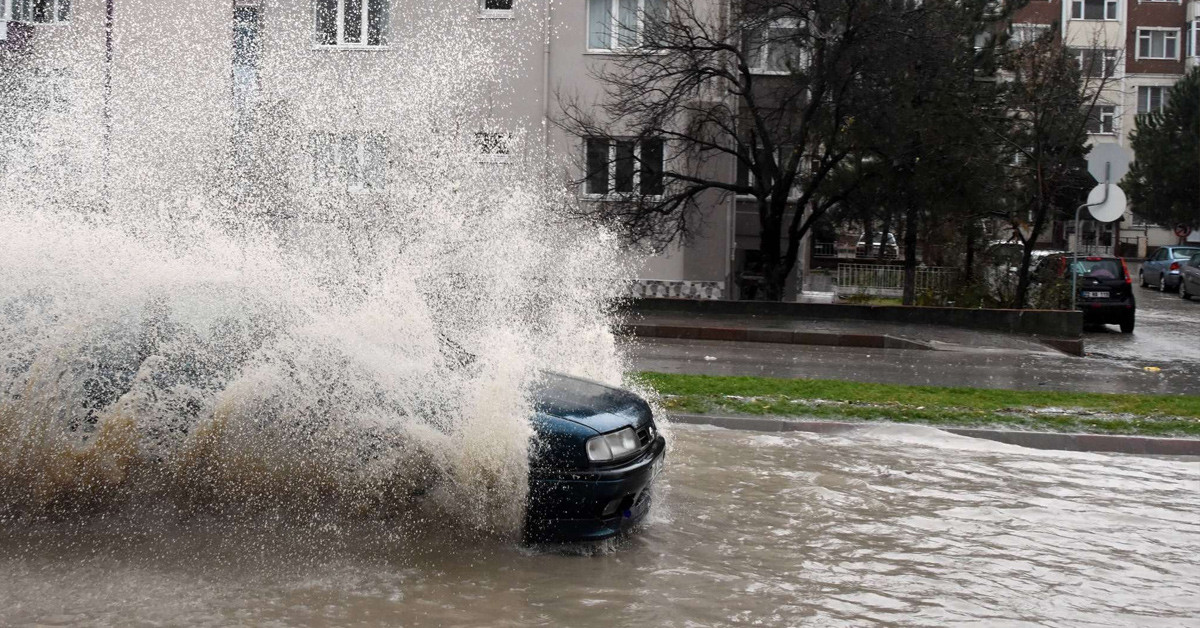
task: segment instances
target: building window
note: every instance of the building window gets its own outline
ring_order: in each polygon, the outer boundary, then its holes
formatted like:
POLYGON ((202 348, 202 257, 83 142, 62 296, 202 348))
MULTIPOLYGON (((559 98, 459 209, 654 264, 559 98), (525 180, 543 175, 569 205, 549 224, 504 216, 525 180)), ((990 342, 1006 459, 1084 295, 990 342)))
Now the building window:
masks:
POLYGON ((479 161, 487 163, 505 163, 509 161, 512 145, 512 135, 504 132, 488 131, 479 131, 474 134, 475 145, 479 155, 479 161))
POLYGON ((1017 48, 1031 44, 1039 39, 1050 30, 1050 24, 1045 24, 1018 23, 1011 25, 1011 35, 1008 43, 1010 48, 1017 48))
POLYGON ((49 24, 64 23, 68 21, 70 16, 71 0, 1 0, 7 5, 11 1, 11 7, 5 6, 6 21, 20 22, 30 24, 49 24))
POLYGON ((1137 55, 1139 59, 1166 59, 1177 60, 1179 56, 1179 33, 1178 29, 1156 29, 1138 28, 1138 40, 1137 55))
POLYGON ((1145 114, 1159 111, 1164 108, 1167 100, 1167 94, 1170 88, 1161 86, 1142 86, 1138 88, 1138 114, 1145 114))
MULTIPOLYGON (((806 167, 809 174, 819 168, 820 162, 817 158, 806 163, 802 156, 799 168, 788 195, 789 199, 799 198, 802 193, 802 181, 806 167)), ((757 186, 757 178, 747 165, 744 160, 739 159, 738 163, 737 180, 738 185, 752 187, 757 186)), ((775 154, 775 163, 777 168, 782 171, 793 156, 797 148, 793 145, 784 145, 777 147, 775 154)), ((757 162, 761 166, 766 164, 768 154, 759 148, 757 162)), ((773 187, 773 182, 765 182, 768 188, 773 187)))
POLYGON ((482 0, 481 7, 482 11, 485 16, 510 17, 513 7, 513 0, 482 0))
POLYGON ((1118 0, 1072 0, 1071 4, 1072 10, 1071 15, 1071 19, 1082 20, 1118 20, 1118 0))
POLYGON ((387 27, 389 16, 389 0, 315 0, 315 11, 316 45, 330 47, 378 47, 386 45, 387 27))
POLYGON ((1094 78, 1099 77, 1112 77, 1116 72, 1117 68, 1119 51, 1114 49, 1084 48, 1077 48, 1071 50, 1075 56, 1081 73, 1084 77, 1094 78))
POLYGON ((664 140, 652 138, 639 140, 627 139, 585 138, 586 176, 584 190, 587 196, 629 195, 660 196, 664 191, 664 140))
POLYGON ((344 189, 354 194, 385 188, 388 157, 388 142, 386 137, 380 134, 355 134, 316 132, 310 135, 310 153, 312 160, 314 182, 319 186, 344 189))
POLYGON ((666 0, 588 0, 588 41, 587 46, 589 50, 612 50, 633 48, 650 45, 649 37, 647 37, 648 27, 666 20, 666 0))
POLYGON ((1188 56, 1196 57, 1200 57, 1200 17, 1199 17, 1189 25, 1190 36, 1188 38, 1188 56))
POLYGON ((796 71, 805 64, 799 39, 801 27, 796 19, 777 19, 747 33, 745 48, 746 61, 752 73, 761 74, 785 74, 796 71))
POLYGON ((261 19, 259 6, 234 6, 233 56, 232 68, 234 101, 239 107, 244 108, 254 99, 259 83, 259 62, 261 51, 261 19))
POLYGON ((1115 134, 1116 111, 1116 107, 1112 105, 1095 105, 1089 111, 1086 127, 1088 134, 1115 134))

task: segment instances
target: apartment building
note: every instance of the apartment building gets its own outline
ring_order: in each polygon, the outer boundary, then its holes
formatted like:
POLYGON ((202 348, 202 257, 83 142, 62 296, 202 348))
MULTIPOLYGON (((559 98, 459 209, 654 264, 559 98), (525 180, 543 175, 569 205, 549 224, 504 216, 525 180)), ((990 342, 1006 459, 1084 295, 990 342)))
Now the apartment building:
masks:
MULTIPOLYGON (((535 150, 593 175, 579 187, 582 202, 603 202, 608 195, 655 192, 654 168, 624 168, 621 156, 635 150, 640 160, 672 150, 662 143, 600 143, 572 136, 550 122, 560 112, 560 96, 596 104, 604 95, 592 72, 637 42, 639 24, 619 16, 654 9, 656 0, 365 0, 0 0, 0 89, 14 89, 3 77, 13 69, 27 65, 25 89, 41 90, 43 100, 83 127, 106 128, 110 154, 151 160, 186 145, 188 150, 218 152, 236 143, 238 111, 255 99, 271 99, 296 105, 335 100, 353 86, 386 84, 386 73, 419 53, 420 42, 440 24, 466 25, 510 65, 474 120, 484 152, 503 160, 506 136, 523 135, 525 150, 535 150), (146 133, 144 111, 163 112, 182 131, 146 133), (588 160, 604 164, 599 178, 588 160), (167 51, 176 63, 161 62, 167 51)), ((1112 79, 1094 116, 1091 140, 1127 146, 1135 115, 1163 106, 1166 90, 1200 55, 1200 0, 1031 0, 1014 22, 1017 37, 1055 27, 1087 67, 1112 79)), ((750 200, 710 193, 700 200, 699 227, 687 243, 650 257, 639 272, 634 292, 647 295, 738 298, 738 278, 754 267, 759 246, 756 208, 750 200)), ((367 133, 349 134, 333 129, 311 129, 312 177, 350 171, 350 185, 369 187, 388 144, 367 133)), ((1089 224, 1082 229, 1084 245, 1116 247, 1125 241, 1125 255, 1177 241, 1171 231, 1147 225, 1132 213, 1116 226, 1089 224)), ((372 109, 368 96, 353 103, 351 116, 368 117, 372 109)), ((765 58, 758 71, 767 76, 780 73, 765 58)), ((739 177, 732 161, 711 166, 739 177)), ((1061 223, 1054 234, 1063 241, 1073 237, 1061 223)), ((795 295, 802 280, 793 276, 787 296, 795 295)))
MULTIPOLYGON (((1091 143, 1113 143, 1124 148, 1133 160, 1129 137, 1135 126, 1135 117, 1164 107, 1170 87, 1200 61, 1200 0, 1031 0, 1014 18, 1014 33, 1018 38, 1057 28, 1057 34, 1078 56, 1083 73, 1097 83, 1104 78, 1105 86, 1093 111, 1088 130, 1091 143)), ((1081 248, 1107 251, 1129 256, 1146 256, 1146 250, 1179 242, 1170 225, 1149 225, 1137 215, 1136 208, 1130 208, 1121 221, 1104 225, 1085 220, 1081 228, 1081 248)), ((1055 225, 1049 238, 1060 244, 1074 244, 1073 225, 1064 222, 1055 225)))
MULTIPOLYGON (((0 79, 24 66, 22 90, 41 93, 34 100, 70 100, 54 105, 83 128, 104 128, 111 159, 147 162, 168 157, 183 146, 195 152, 228 150, 236 142, 238 112, 254 99, 286 102, 301 109, 308 103, 335 101, 351 90, 360 95, 346 116, 360 120, 371 116, 370 86, 386 85, 388 74, 418 54, 422 39, 450 22, 467 29, 498 58, 513 60, 479 108, 478 118, 462 122, 477 125, 482 151, 502 162, 508 137, 521 134, 525 151, 539 151, 582 172, 590 142, 559 129, 550 120, 559 113, 559 98, 568 96, 580 102, 598 102, 604 92, 590 72, 636 42, 640 25, 615 24, 618 15, 653 10, 656 0, 449 0, 435 3, 409 0, 2 0, 4 13, 0 51, 0 79), (148 130, 147 111, 179 128, 148 130)), ((713 198, 702 203, 702 228, 688 244, 650 257, 640 271, 635 291, 641 294, 725 298, 731 267, 733 205, 713 198)), ((388 145, 369 135, 329 129, 312 129, 313 176, 348 171, 351 185, 369 186, 388 145)), ((631 175, 623 171, 618 154, 602 187, 593 180, 579 189, 584 202, 602 202, 606 194, 622 194, 654 187, 644 168, 631 175)), ((642 160, 667 146, 636 147, 642 160)))

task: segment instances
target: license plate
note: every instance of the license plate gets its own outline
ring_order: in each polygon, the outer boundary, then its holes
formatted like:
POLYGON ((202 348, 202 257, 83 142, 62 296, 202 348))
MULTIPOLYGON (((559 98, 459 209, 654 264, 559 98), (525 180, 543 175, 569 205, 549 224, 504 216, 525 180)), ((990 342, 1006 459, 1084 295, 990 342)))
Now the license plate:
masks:
POLYGON ((1085 298, 1110 298, 1110 292, 1106 291, 1083 291, 1081 295, 1085 298))

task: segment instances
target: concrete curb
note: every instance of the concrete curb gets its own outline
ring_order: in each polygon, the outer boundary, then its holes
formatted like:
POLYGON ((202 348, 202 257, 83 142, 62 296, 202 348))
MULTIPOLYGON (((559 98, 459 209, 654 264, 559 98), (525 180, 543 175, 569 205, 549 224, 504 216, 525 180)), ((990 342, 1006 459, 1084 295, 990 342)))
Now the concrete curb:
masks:
MULTIPOLYGON (((1116 435, 1032 432, 966 428, 936 428, 952 434, 994 441, 1033 449, 1174 456, 1200 456, 1200 439, 1170 438, 1116 435)), ((835 434, 867 428, 881 423, 793 420, 770 417, 743 417, 685 414, 671 414, 671 421, 686 424, 703 424, 732 429, 768 432, 803 432, 823 434, 835 434)))
MULTIPOLYGON (((628 323, 618 327, 618 332, 646 338, 731 341, 885 349, 936 350, 931 344, 884 334, 854 334, 732 327, 664 325, 637 323, 628 323)), ((1036 337, 1039 342, 1070 355, 1080 356, 1084 354, 1083 340, 1079 339, 1036 337)))
POLYGON ((642 337, 701 340, 755 342, 789 344, 833 346, 867 348, 885 348, 927 350, 934 350, 930 344, 881 334, 847 334, 733 327, 685 326, 632 323, 620 326, 620 332, 642 337))

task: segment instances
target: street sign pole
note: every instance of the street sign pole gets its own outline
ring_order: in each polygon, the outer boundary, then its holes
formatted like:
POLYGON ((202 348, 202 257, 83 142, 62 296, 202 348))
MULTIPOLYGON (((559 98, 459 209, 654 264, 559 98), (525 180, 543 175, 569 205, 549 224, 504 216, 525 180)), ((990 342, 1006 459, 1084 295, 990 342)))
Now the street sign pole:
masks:
POLYGON ((1075 240, 1072 250, 1072 260, 1071 275, 1072 279, 1071 292, 1071 310, 1074 311, 1077 305, 1077 300, 1078 249, 1080 245, 1081 238, 1080 223, 1080 212, 1085 208, 1097 205, 1103 205, 1107 203, 1111 176, 1111 163, 1105 162, 1105 174, 1103 183, 1104 187, 1103 198, 1097 203, 1086 203, 1078 207, 1075 213, 1074 227, 1075 235, 1075 240))

